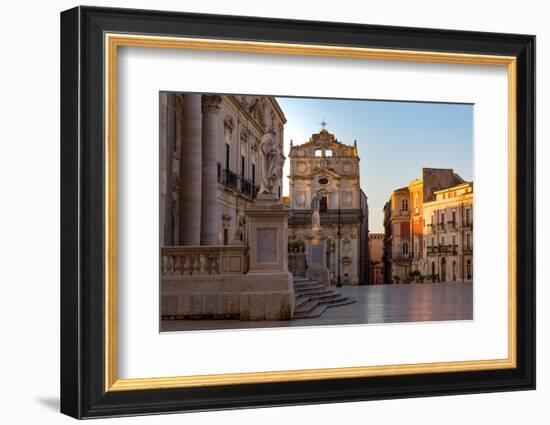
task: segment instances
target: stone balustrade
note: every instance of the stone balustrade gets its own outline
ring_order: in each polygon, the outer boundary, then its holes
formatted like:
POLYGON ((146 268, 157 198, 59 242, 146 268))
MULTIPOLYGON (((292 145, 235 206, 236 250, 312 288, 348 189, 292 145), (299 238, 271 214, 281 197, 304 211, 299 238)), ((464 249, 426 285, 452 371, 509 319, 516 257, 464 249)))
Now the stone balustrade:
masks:
POLYGON ((211 275, 244 274, 247 270, 247 246, 167 246, 161 248, 161 272, 162 276, 200 276, 211 275))

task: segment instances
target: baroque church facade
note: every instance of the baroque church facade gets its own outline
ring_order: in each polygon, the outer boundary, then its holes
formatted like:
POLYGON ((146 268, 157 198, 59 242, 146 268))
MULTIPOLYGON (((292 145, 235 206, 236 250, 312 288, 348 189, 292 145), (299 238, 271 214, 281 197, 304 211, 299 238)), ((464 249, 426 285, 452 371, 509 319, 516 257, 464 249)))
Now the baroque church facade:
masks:
POLYGON ((291 145, 289 156, 290 161, 289 192, 288 204, 292 212, 289 222, 289 244, 301 243, 307 247, 307 238, 312 226, 312 203, 316 198, 320 198, 320 224, 327 237, 326 250, 326 264, 329 271, 331 283, 353 285, 368 283, 368 210, 367 197, 360 187, 360 168, 356 142, 352 145, 347 145, 337 140, 335 136, 323 127, 320 132, 313 134, 307 142, 300 145, 291 145))

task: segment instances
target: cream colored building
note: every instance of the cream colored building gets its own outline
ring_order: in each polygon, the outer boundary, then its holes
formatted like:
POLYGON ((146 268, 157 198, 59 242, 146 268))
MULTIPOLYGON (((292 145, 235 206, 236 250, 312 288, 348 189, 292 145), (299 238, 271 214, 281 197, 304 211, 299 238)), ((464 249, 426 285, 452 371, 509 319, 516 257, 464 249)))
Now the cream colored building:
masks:
POLYGON ((368 282, 368 209, 366 197, 360 187, 359 159, 356 145, 345 145, 338 140, 324 128, 318 133, 313 134, 306 143, 299 145, 292 145, 290 150, 289 203, 292 213, 289 223, 289 242, 306 241, 311 228, 312 200, 317 193, 321 193, 320 212, 321 226, 327 236, 326 251, 326 263, 330 273, 330 280, 335 283, 339 281, 343 284, 362 284, 368 282))
POLYGON ((434 200, 424 203, 424 231, 425 237, 424 250, 423 275, 436 275, 438 281, 471 281, 473 277, 473 185, 470 181, 434 192, 434 200))

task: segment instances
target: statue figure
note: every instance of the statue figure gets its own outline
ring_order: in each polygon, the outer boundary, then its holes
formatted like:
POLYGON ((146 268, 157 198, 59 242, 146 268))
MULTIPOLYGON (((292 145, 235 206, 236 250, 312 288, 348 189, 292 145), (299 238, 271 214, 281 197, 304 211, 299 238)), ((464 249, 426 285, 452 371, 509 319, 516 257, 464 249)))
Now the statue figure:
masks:
POLYGON ((273 130, 269 130, 263 137, 260 143, 260 151, 263 158, 263 166, 261 172, 260 193, 274 194, 274 189, 276 184, 280 179, 282 175, 282 170, 284 162, 284 157, 278 143, 275 139, 273 130))
POLYGON ((312 216, 312 229, 317 230, 315 229, 320 229, 320 213, 319 215, 320 207, 320 202, 323 197, 322 193, 321 192, 317 192, 314 197, 313 197, 311 202, 312 216))

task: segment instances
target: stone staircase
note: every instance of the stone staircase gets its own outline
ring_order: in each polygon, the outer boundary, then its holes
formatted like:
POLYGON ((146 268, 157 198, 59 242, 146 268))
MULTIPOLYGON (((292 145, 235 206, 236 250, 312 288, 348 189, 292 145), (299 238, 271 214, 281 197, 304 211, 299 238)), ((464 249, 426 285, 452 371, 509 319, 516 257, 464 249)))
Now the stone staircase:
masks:
POLYGON ((295 303, 295 308, 294 319, 313 318, 320 317, 328 308, 350 304, 356 301, 352 298, 344 296, 335 290, 328 288, 324 284, 309 278, 304 278, 294 277, 295 303))

